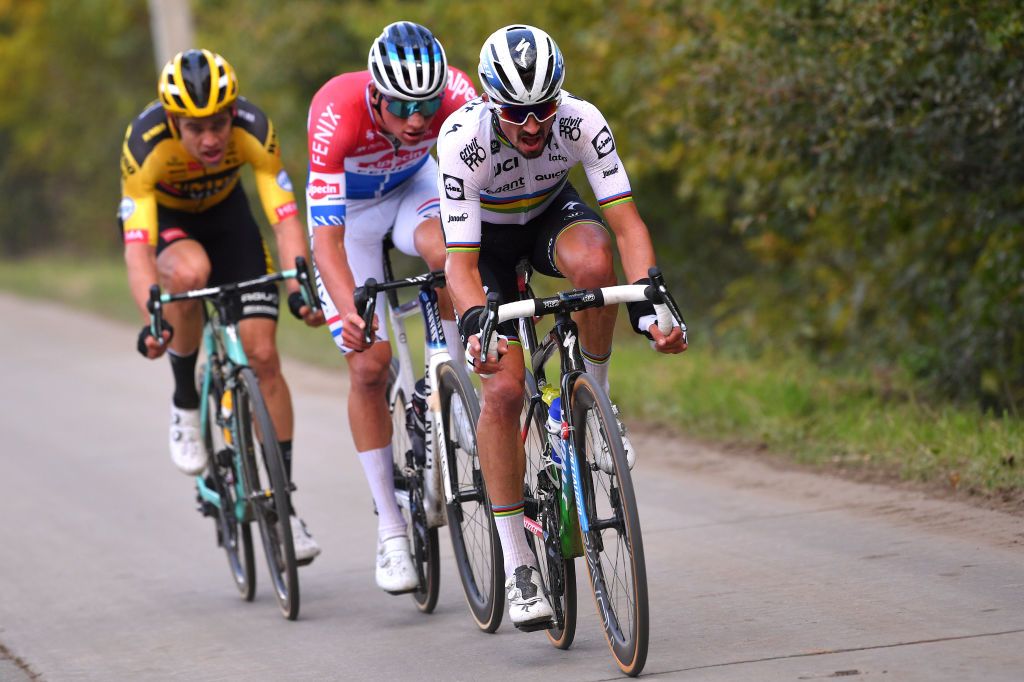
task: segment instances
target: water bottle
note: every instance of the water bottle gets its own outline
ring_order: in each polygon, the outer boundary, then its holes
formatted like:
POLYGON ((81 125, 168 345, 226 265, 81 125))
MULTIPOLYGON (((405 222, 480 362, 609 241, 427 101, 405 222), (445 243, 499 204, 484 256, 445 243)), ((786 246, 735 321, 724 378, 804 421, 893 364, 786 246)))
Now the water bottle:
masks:
POLYGON ((562 440, 562 426, 560 402, 560 397, 555 397, 551 403, 548 412, 548 417, 546 423, 546 429, 549 435, 549 440, 552 445, 552 459, 556 465, 561 466, 563 449, 562 440))
POLYGON ((426 454, 425 445, 427 412, 426 395, 427 391, 425 377, 417 381, 411 398, 409 414, 407 414, 407 425, 416 463, 420 466, 426 466, 426 454))

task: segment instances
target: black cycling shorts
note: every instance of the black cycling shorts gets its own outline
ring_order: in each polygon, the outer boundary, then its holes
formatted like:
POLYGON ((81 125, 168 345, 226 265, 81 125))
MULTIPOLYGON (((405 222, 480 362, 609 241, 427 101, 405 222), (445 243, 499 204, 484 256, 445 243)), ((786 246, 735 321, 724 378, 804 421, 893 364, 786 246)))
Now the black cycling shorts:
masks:
MULTIPOLYGON (((478 265, 483 285, 490 291, 498 291, 503 303, 514 301, 518 299, 515 268, 522 259, 527 259, 535 271, 555 278, 565 278, 555 265, 555 245, 557 237, 569 227, 583 221, 604 225, 600 215, 581 200, 576 189, 567 181, 564 186, 544 212, 523 225, 482 222, 481 240, 478 265)), ((517 327, 514 321, 508 321, 499 326, 499 332, 511 339, 518 339, 517 327)))
MULTIPOLYGON (((242 186, 238 185, 223 201, 199 213, 195 213, 158 206, 158 231, 157 256, 170 245, 182 239, 192 239, 204 247, 211 264, 211 273, 207 286, 216 286, 256 278, 274 271, 272 262, 242 186)), ((270 283, 236 294, 241 318, 260 317, 277 320, 280 298, 277 283, 270 283)))

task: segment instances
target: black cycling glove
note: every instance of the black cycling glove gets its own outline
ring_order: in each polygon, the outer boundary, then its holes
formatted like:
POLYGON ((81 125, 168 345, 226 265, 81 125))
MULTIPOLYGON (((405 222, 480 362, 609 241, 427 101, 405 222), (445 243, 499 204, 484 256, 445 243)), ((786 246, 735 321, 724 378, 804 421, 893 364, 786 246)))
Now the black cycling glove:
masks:
MULTIPOLYGON (((146 339, 153 336, 149 325, 146 325, 140 330, 137 341, 137 351, 144 357, 148 357, 146 343, 146 339)), ((163 328, 170 333, 167 343, 173 338, 174 330, 170 323, 164 321, 163 328)))
POLYGON ((300 291, 290 292, 287 300, 288 306, 291 313, 296 319, 302 320, 303 318, 300 312, 301 308, 307 305, 300 291))
MULTIPOLYGON (((653 337, 649 331, 649 326, 655 321, 649 321, 651 315, 656 318, 656 314, 653 303, 646 299, 641 301, 627 303, 626 305, 631 325, 636 333, 646 336, 648 339, 653 340, 653 337), (646 321, 642 318, 648 318, 646 321)), ((650 278, 643 278, 633 283, 637 285, 651 286, 652 282, 650 278)))
POLYGON ((463 348, 467 347, 469 338, 472 336, 480 333, 486 310, 485 306, 473 306, 467 310, 464 314, 458 317, 458 325, 463 348))

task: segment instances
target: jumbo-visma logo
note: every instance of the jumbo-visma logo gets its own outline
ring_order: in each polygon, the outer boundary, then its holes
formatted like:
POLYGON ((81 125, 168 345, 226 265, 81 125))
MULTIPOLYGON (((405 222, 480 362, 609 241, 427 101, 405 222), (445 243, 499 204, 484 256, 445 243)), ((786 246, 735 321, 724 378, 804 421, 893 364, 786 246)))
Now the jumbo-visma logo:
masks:
POLYGON ((307 194, 310 199, 329 199, 330 197, 339 196, 341 192, 340 184, 328 182, 320 178, 316 178, 307 185, 307 194))

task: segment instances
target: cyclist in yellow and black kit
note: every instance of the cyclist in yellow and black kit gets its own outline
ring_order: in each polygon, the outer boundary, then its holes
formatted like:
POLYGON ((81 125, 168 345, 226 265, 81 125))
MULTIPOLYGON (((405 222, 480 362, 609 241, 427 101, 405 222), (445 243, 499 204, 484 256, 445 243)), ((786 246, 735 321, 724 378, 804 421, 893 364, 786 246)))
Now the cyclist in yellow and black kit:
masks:
MULTIPOLYGON (((260 109, 238 95, 237 76, 228 62, 218 54, 196 49, 177 54, 160 73, 157 99, 128 126, 121 157, 122 194, 119 215, 131 292, 147 323, 138 338, 138 351, 152 360, 168 352, 175 381, 171 410, 170 447, 172 460, 185 474, 198 475, 205 469, 208 457, 199 432, 199 397, 194 378, 203 319, 199 302, 174 304, 164 311, 171 328, 158 340, 149 332, 148 289, 155 282, 171 293, 252 278, 273 271, 274 266, 239 180, 240 167, 252 165, 261 202, 273 228, 281 261, 290 264, 300 255, 308 257, 304 228, 299 220, 291 183, 282 165, 274 125, 260 109)), ((293 413, 289 389, 281 373, 275 338, 279 299, 276 285, 240 294, 240 331, 245 351, 257 375, 281 444, 290 477, 293 413)), ((297 559, 312 559, 321 551, 299 518, 291 518, 297 559)), ((323 315, 304 305, 295 282, 289 281, 289 310, 312 327, 323 323, 323 315)))

